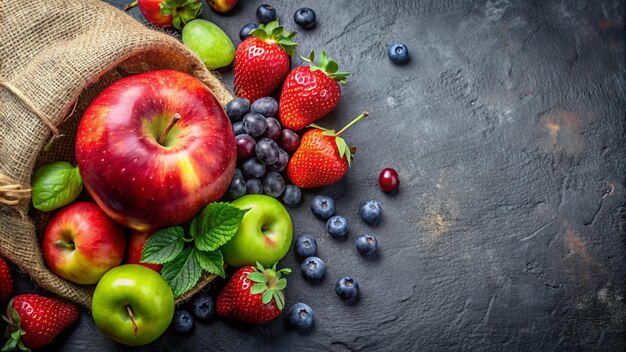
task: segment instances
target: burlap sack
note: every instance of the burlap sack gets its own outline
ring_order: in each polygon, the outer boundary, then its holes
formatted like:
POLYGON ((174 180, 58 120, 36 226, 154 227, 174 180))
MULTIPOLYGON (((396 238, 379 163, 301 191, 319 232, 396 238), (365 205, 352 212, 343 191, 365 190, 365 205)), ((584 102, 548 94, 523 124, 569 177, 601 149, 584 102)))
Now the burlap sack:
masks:
MULTIPOLYGON (((176 69, 196 76, 208 86, 224 106, 232 97, 228 90, 205 67, 197 57, 171 36, 147 28, 128 15, 99 0, 56 0, 36 1, 0 0, 0 255, 10 260, 31 276, 42 287, 60 296, 90 307, 93 288, 72 284, 56 276, 46 268, 42 258, 38 237, 49 216, 31 209, 30 192, 31 175, 36 167, 54 161, 64 160, 74 164, 74 143, 76 128, 84 110, 98 93, 114 81, 127 75, 158 69, 176 69), (53 139, 50 150, 42 150, 53 139)), ((206 275, 194 290, 182 298, 186 299, 214 278, 206 275)))

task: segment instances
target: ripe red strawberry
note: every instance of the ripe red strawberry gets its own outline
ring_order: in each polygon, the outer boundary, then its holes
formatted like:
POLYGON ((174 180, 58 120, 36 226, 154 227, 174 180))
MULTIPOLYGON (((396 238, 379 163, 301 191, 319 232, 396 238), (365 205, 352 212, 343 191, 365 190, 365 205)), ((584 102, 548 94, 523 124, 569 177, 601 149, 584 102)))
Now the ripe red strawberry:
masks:
POLYGON ((0 306, 5 307, 11 295, 13 287, 12 280, 9 267, 6 261, 0 256, 0 306))
POLYGON ((301 58, 308 62, 311 66, 301 66, 292 70, 286 77, 280 97, 279 114, 281 123, 287 128, 294 130, 300 130, 331 112, 338 105, 341 93, 338 82, 344 83, 350 72, 337 72, 338 68, 337 63, 322 52, 317 66, 314 62, 314 52, 311 51, 309 59, 301 58))
POLYGON ((217 312, 219 316, 233 319, 253 324, 265 323, 275 319, 281 312, 285 303, 284 295, 282 291, 286 286, 287 282, 285 278, 281 278, 281 274, 287 274, 291 272, 290 268, 286 268, 276 271, 276 263, 273 268, 264 268, 258 262, 256 267, 252 266, 241 267, 233 276, 220 293, 216 302, 217 312))
POLYGON ((311 188, 325 186, 338 181, 345 175, 351 163, 352 155, 354 152, 340 136, 344 131, 364 117, 369 114, 364 111, 361 115, 351 122, 338 132, 325 129, 316 125, 310 125, 315 128, 308 131, 303 135, 299 147, 291 158, 287 167, 287 173, 288 177, 293 184, 300 188, 311 188))
POLYGON ((54 298, 45 297, 33 294, 24 294, 15 297, 10 301, 6 312, 7 316, 2 318, 9 323, 6 334, 10 338, 3 347, 2 351, 11 351, 18 347, 23 350, 40 348, 49 344, 53 341, 55 337, 72 324, 78 319, 79 313, 78 309, 74 304, 54 298))
POLYGON ((236 96, 247 98, 251 103, 261 97, 270 95, 279 84, 283 81, 289 70, 290 64, 290 59, 297 44, 291 40, 297 32, 286 33, 276 20, 251 31, 251 36, 244 40, 236 50, 234 68, 234 87, 236 96))

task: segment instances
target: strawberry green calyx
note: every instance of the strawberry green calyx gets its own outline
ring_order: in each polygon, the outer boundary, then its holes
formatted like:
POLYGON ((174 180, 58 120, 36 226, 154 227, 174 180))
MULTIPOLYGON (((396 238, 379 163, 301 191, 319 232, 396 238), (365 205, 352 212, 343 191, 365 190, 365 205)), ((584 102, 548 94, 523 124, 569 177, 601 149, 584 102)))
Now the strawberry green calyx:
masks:
POLYGON ((334 130, 327 129, 318 125, 314 124, 310 124, 309 127, 319 129, 324 131, 322 134, 325 136, 335 137, 336 146, 337 146, 339 154, 341 158, 346 158, 346 159, 350 168, 353 155, 357 150, 353 147, 349 147, 343 138, 340 137, 340 135, 363 118, 369 115, 368 111, 363 113, 349 123, 337 132, 334 130))
POLYGON ((316 65, 315 62, 315 54, 313 50, 309 53, 309 58, 307 58, 300 56, 302 60, 309 63, 311 71, 321 70, 334 80, 341 83, 345 85, 347 77, 352 73, 349 72, 338 72, 338 65, 336 61, 329 57, 327 55, 323 50, 316 65))
POLYGON ((9 317, 2 316, 2 318, 8 325, 6 329, 5 336, 9 339, 4 345, 1 350, 2 352, 9 351, 14 351, 17 347, 22 351, 31 351, 22 342, 21 338, 26 332, 20 327, 21 319, 19 315, 13 306, 13 300, 12 298, 8 305, 7 310, 9 317))
POLYGON ((269 304, 273 298, 279 311, 283 309, 285 303, 282 291, 286 286, 288 280, 280 277, 284 274, 285 275, 290 273, 292 269, 285 268, 276 271, 276 264, 274 264, 272 268, 264 268, 261 264, 257 262, 253 272, 251 272, 247 275, 247 279, 256 283, 250 289, 250 294, 262 294, 262 304, 269 304))
POLYGON ((165 16, 172 15, 172 25, 180 31, 185 24, 199 16, 201 12, 201 2, 197 0, 163 0, 160 5, 160 13, 165 16))
POLYGON ((299 45, 291 39, 298 33, 296 32, 286 32, 283 26, 280 26, 277 19, 266 24, 262 24, 257 28, 250 32, 251 35, 269 43, 271 42, 276 43, 291 57, 294 55, 295 47, 299 45))

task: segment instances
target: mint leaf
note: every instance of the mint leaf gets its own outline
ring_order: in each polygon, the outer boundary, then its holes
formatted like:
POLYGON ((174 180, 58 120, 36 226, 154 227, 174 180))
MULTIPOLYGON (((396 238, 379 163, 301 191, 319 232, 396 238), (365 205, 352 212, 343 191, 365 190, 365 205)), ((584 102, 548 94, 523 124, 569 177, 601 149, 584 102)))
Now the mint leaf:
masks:
POLYGON ((184 250, 171 261, 164 264, 161 273, 161 275, 171 288, 175 297, 177 297, 189 291, 196 285, 200 278, 202 273, 202 270, 195 254, 196 249, 191 247, 184 250))
POLYGON ((196 248, 202 251, 214 251, 229 241, 236 233, 245 211, 240 209, 235 206, 228 203, 211 203, 204 208, 192 221, 190 229, 190 234, 195 240, 196 248))
POLYGON ((35 172, 32 182, 32 200, 34 208, 44 211, 51 211, 67 205, 76 199, 83 189, 83 183, 78 168, 66 162, 55 162, 41 167, 35 172))
POLYGON ((225 277, 224 264, 222 253, 218 250, 213 251, 209 252, 205 252, 198 250, 193 251, 200 266, 203 270, 208 272, 212 274, 216 274, 223 278, 225 277))
POLYGON ((182 227, 178 226, 159 230, 150 236, 142 251, 141 263, 146 263, 163 264, 172 260, 183 251, 185 242, 183 238, 184 234, 182 227))

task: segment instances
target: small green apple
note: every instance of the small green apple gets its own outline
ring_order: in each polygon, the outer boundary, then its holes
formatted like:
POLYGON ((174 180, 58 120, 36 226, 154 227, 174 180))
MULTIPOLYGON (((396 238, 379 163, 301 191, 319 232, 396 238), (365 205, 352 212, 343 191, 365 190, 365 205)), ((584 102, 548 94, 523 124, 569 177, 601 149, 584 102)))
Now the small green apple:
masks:
POLYGON ((140 346, 145 345, 157 339, 168 327, 173 317, 175 308, 173 294, 169 286, 158 273, 153 270, 137 264, 127 264, 110 269, 100 280, 93 295, 92 306, 92 316, 96 325, 107 335, 117 342, 131 346, 140 346))
POLYGON ((292 240, 293 229, 291 219, 286 209, 278 200, 265 195, 251 194, 237 199, 231 203, 243 210, 248 210, 244 215, 238 230, 234 237, 221 248, 226 264, 236 267, 248 265, 254 265, 258 262, 265 266, 270 266, 282 259, 289 250, 292 240))

